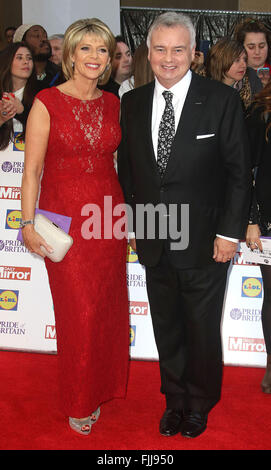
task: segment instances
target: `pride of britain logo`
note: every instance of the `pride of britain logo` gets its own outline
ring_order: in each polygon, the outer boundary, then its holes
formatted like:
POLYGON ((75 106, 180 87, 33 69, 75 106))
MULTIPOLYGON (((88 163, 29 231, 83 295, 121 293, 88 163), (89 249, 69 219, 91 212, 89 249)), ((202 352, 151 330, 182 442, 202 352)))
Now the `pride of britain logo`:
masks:
POLYGON ((239 320, 241 318, 242 314, 241 310, 237 308, 233 308, 235 309, 232 309, 230 313, 230 317, 235 320, 239 320))
POLYGON ((25 246, 21 241, 17 240, 10 239, 6 239, 4 240, 0 240, 0 251, 11 253, 27 253, 29 252, 25 246))
POLYGON ((233 320, 239 320, 247 322, 260 322, 261 320, 261 309, 245 308, 233 308, 230 312, 230 318, 233 320))
POLYGON ((0 169, 5 173, 13 173, 22 174, 24 169, 24 162, 16 161, 6 161, 1 164, 0 169))

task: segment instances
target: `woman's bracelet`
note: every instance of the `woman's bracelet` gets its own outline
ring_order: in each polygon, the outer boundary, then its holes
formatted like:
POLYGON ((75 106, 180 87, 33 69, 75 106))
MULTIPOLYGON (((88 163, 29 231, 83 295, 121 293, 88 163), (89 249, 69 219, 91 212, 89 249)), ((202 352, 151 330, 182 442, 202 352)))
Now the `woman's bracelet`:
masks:
POLYGON ((25 227, 25 226, 30 224, 34 224, 34 219, 31 219, 27 220, 24 221, 24 220, 21 221, 20 226, 21 229, 25 227))

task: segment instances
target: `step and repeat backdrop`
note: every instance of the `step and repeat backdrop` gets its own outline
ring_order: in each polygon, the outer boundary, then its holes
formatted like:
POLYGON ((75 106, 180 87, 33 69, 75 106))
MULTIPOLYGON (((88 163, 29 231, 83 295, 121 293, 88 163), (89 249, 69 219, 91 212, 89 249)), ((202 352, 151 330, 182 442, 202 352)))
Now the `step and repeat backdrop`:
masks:
MULTIPOLYGON (((24 163, 24 144, 18 132, 14 140, 6 150, 0 152, 0 349, 9 350, 33 351, 47 353, 57 353, 57 342, 53 304, 44 261, 39 257, 29 253, 22 243, 17 240, 19 224, 21 217, 21 193, 20 189, 24 163)), ((224 364, 259 366, 266 366, 266 356, 261 323, 261 309, 263 297, 263 288, 260 270, 257 265, 244 263, 242 253, 239 249, 229 270, 223 313, 222 329, 224 364)), ((128 246, 127 255, 127 283, 130 300, 130 331, 130 356, 135 359, 157 360, 158 356, 153 334, 149 303, 147 298, 144 266, 140 265, 136 254, 128 246)))
POLYGON ((18 131, 12 144, 5 150, 0 152, 0 348, 30 351, 55 352, 57 348, 53 306, 46 268, 43 259, 30 253, 21 242, 17 240, 19 226, 21 218, 21 183, 24 164, 24 144, 18 131))

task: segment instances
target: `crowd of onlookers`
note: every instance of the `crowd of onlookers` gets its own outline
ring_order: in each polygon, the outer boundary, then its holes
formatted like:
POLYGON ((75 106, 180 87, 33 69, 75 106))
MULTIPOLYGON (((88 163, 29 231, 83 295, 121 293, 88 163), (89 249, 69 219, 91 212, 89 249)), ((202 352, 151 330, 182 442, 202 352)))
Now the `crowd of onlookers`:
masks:
MULTIPOLYGON (((252 97, 262 89, 270 81, 271 65, 271 34, 264 24, 255 19, 249 18, 236 25, 233 36, 217 40, 205 55, 202 51, 197 51, 192 67, 195 72, 222 82, 237 89, 242 100, 245 110, 249 107, 252 101, 252 97)), ((45 29, 40 25, 23 24, 17 28, 8 26, 5 31, 5 41, 7 46, 22 41, 30 48, 38 83, 37 88, 38 90, 60 84, 65 80, 61 69, 62 55, 63 34, 55 34, 49 37, 45 29)), ((152 80, 153 76, 148 59, 148 49, 144 41, 137 48, 133 54, 126 43, 123 37, 117 35, 115 56, 112 65, 112 74, 107 84, 102 87, 121 98, 122 94, 135 87, 140 86, 152 80)))

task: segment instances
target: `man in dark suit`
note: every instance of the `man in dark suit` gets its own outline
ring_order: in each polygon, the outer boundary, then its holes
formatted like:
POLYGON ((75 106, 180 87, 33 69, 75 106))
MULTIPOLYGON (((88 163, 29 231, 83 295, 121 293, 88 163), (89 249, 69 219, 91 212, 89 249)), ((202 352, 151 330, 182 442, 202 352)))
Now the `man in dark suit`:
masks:
POLYGON ((220 398, 222 375, 222 353, 220 327, 228 265, 235 253, 238 240, 244 236, 250 198, 250 177, 249 152, 240 99, 236 91, 225 85, 196 75, 189 70, 195 51, 195 32, 189 17, 171 12, 158 16, 150 29, 148 38, 149 58, 156 81, 125 94, 122 99, 121 118, 123 139, 118 152, 118 173, 127 204, 133 208, 134 222, 129 230, 136 232, 130 240, 131 247, 138 252, 139 261, 146 267, 147 289, 150 305, 155 338, 159 355, 161 379, 161 392, 165 394, 166 408, 160 422, 160 433, 168 437, 179 432, 186 437, 196 437, 206 429, 208 413, 220 398))

